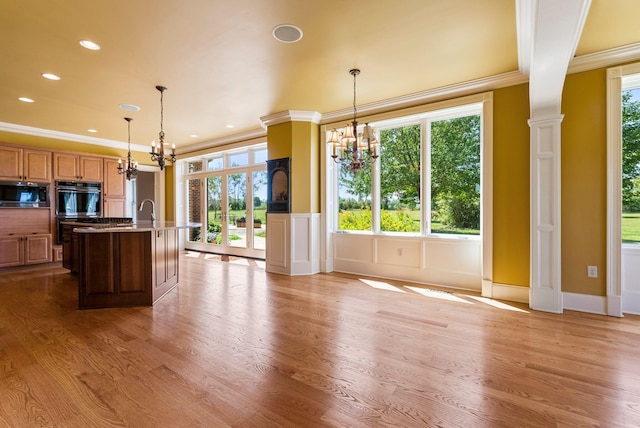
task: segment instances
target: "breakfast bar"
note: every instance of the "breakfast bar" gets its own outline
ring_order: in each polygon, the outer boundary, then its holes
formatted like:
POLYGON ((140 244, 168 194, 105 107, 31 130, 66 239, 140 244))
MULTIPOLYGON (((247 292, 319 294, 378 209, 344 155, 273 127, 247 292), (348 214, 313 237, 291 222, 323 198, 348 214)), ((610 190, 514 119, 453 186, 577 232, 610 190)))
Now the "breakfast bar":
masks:
POLYGON ((154 304, 178 284, 179 277, 178 256, 179 252, 178 237, 178 230, 192 225, 178 225, 172 222, 140 222, 140 223, 110 227, 81 227, 72 229, 77 238, 79 294, 79 309, 139 306, 150 306, 154 304))

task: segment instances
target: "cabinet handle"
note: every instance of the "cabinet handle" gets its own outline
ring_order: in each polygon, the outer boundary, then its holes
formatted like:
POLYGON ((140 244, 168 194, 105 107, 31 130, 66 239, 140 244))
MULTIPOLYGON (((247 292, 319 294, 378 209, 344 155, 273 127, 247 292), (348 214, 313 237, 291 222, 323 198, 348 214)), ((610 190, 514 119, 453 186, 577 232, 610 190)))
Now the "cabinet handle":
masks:
POLYGON ((7 235, 12 236, 14 235, 14 233, 10 233, 7 235))

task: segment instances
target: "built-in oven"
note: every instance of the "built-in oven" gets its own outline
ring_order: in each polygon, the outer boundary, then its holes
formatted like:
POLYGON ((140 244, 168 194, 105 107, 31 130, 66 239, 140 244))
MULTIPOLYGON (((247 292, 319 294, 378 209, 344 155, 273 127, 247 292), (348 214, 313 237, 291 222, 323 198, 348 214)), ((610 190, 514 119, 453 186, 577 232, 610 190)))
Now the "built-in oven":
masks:
POLYGON ((57 226, 57 243, 60 244, 62 239, 62 228, 61 221, 67 221, 84 220, 97 217, 101 217, 102 213, 101 188, 101 183, 66 181, 57 181, 55 191, 55 202, 57 226))
POLYGON ((0 207, 13 208, 31 208, 50 207, 49 183, 19 182, 0 182, 0 207))

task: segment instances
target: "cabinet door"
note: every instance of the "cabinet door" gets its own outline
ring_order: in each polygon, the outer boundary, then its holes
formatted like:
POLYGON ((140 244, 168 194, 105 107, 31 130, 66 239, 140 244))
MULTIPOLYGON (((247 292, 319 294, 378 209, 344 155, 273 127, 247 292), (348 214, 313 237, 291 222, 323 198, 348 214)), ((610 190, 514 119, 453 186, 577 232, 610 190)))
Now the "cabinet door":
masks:
POLYGON ((125 217, 126 205, 125 207, 126 201, 125 199, 120 199, 104 198, 103 215, 105 217, 125 217))
POLYGON ((5 180, 23 180, 23 152, 21 148, 17 148, 5 146, 0 146, 0 179, 5 180))
POLYGON ((52 261, 52 257, 51 234, 37 234, 33 235, 27 235, 25 239, 25 264, 47 263, 52 261))
POLYGON ((81 180, 85 181, 98 182, 103 182, 103 159, 95 157, 80 157, 80 162, 81 180))
POLYGON ((47 182, 51 181, 51 153, 44 151, 25 149, 23 154, 24 158, 24 175, 26 176, 26 180, 37 182, 47 182))
POLYGON ((79 157, 73 154, 59 153, 54 153, 53 160, 54 178, 62 180, 80 180, 79 161, 79 157))
POLYGON ((17 266, 23 264, 22 236, 17 237, 15 236, 7 236, 3 237, 0 237, 0 267, 17 266))
POLYGON ((155 272, 156 278, 155 287, 157 288, 162 286, 166 282, 167 278, 167 274, 166 269, 167 265, 166 254, 166 245, 165 230, 155 230, 156 237, 155 242, 155 272))
POLYGON ((105 198, 125 198, 126 194, 125 175, 118 172, 118 161, 111 159, 104 159, 104 180, 103 193, 105 198))

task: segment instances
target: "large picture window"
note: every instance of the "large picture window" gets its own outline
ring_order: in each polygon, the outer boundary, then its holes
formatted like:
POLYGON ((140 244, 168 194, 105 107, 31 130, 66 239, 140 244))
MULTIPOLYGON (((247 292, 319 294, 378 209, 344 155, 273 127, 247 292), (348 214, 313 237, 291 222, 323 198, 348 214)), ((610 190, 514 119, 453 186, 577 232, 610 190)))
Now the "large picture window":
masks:
POLYGON ((423 235, 443 234, 448 235, 480 235, 480 229, 482 104, 475 104, 374 123, 381 146, 381 156, 372 166, 354 173, 343 167, 337 167, 338 198, 337 229, 341 231, 361 231, 423 235))

